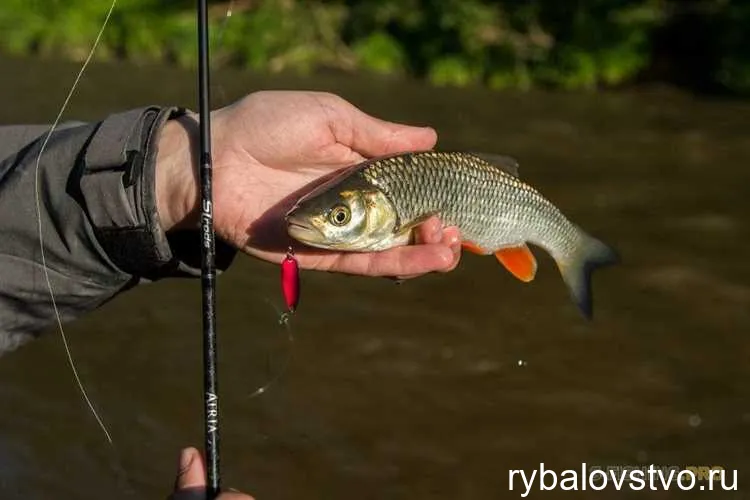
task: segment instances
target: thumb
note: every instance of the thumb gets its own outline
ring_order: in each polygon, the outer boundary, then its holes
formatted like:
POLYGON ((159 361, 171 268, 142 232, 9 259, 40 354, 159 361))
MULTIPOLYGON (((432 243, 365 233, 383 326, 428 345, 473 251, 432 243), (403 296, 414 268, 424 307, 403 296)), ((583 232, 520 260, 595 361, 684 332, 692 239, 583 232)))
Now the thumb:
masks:
POLYGON ((350 106, 348 111, 350 118, 347 123, 352 129, 348 131, 338 130, 334 126, 334 133, 338 142, 342 143, 363 156, 372 157, 409 151, 433 149, 437 140, 437 135, 434 129, 430 127, 418 127, 381 120, 365 113, 353 105, 346 103, 350 106), (346 139, 350 139, 348 145, 346 139))
POLYGON ((206 485, 206 474, 205 467, 200 452, 194 448, 190 447, 182 450, 179 462, 179 468, 177 477, 175 483, 175 491, 194 488, 204 488, 206 485))

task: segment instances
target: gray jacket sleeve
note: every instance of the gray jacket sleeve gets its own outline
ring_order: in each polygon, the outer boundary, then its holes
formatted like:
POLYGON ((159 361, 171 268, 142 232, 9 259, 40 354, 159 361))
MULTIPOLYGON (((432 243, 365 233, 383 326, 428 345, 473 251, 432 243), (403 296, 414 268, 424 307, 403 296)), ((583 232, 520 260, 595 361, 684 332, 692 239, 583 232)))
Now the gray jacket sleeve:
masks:
MULTIPOLYGON (((63 322, 70 320, 97 307, 135 285, 168 277, 194 277, 200 274, 200 250, 198 230, 166 234, 159 223, 155 197, 155 164, 158 134, 166 121, 182 113, 180 109, 153 106, 123 112, 94 123, 69 123, 56 129, 39 156, 49 130, 48 126, 0 126, 0 353, 7 351, 36 336, 55 323, 50 287, 63 322)), ((235 255, 235 250, 217 239, 217 269, 226 270, 235 255)))

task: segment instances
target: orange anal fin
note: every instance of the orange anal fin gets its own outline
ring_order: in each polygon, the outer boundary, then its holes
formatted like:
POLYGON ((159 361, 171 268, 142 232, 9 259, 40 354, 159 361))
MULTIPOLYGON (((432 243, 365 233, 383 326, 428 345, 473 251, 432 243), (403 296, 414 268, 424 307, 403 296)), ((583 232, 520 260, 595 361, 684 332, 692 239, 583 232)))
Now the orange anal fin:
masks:
POLYGON ((461 244, 462 248, 472 253, 479 255, 488 255, 492 253, 491 251, 487 251, 476 244, 472 242, 468 241, 463 241, 461 244))
POLYGON ((510 273, 523 282, 529 282, 533 280, 535 276, 537 268, 537 263, 535 257, 526 244, 516 247, 512 247, 501 249, 494 254, 498 260, 510 273))

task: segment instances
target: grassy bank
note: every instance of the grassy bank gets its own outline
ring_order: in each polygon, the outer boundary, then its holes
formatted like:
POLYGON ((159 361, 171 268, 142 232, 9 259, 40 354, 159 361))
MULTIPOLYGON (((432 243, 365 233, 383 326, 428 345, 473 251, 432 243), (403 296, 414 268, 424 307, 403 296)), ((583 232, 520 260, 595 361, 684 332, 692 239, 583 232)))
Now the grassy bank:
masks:
MULTIPOLYGON (((494 88, 533 88, 592 89, 604 86, 619 86, 646 79, 667 81, 702 90, 722 90, 741 93, 750 93, 750 43, 744 27, 750 25, 750 2, 735 0, 582 0, 567 2, 556 0, 313 0, 238 0, 212 3, 213 53, 216 63, 271 72, 290 70, 305 73, 324 68, 413 76, 440 85, 482 84, 494 88)), ((100 27, 111 0, 5 0, 0 7, 0 50, 15 55, 28 54, 83 59, 100 27)), ((194 1, 120 0, 103 37, 98 55, 99 59, 120 58, 137 61, 161 61, 190 67, 196 59, 194 1)))

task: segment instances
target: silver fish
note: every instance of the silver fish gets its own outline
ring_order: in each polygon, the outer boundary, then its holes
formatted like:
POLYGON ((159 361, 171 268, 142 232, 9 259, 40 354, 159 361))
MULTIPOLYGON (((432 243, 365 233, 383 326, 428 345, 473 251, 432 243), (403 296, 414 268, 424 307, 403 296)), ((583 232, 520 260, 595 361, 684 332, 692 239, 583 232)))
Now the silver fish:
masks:
POLYGON ((559 209, 533 188, 519 179, 517 163, 511 157, 457 152, 424 151, 396 155, 369 160, 349 168, 301 198, 287 214, 288 232, 291 237, 310 246, 340 251, 378 251, 409 243, 414 228, 431 216, 437 215, 446 226, 457 226, 461 232, 464 248, 482 255, 495 254, 499 261, 518 278, 526 282, 534 279, 537 266, 536 260, 526 244, 538 245, 553 257, 576 304, 587 318, 592 317, 591 274, 595 268, 619 262, 615 251, 568 220, 559 209))

